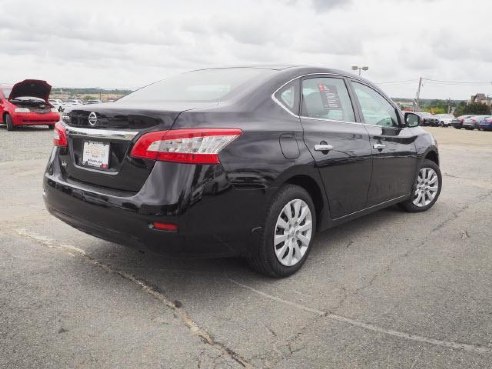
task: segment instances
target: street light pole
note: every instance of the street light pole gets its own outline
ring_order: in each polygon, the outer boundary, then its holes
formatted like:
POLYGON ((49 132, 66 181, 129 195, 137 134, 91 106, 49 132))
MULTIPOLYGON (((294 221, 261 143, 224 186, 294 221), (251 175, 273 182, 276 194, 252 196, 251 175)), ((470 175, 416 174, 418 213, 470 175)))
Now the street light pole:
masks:
POLYGON ((354 65, 353 67, 352 65, 352 70, 358 70, 358 73, 360 77, 361 75, 362 70, 365 71, 366 71, 370 68, 368 66, 364 66, 360 67, 356 65, 354 65))

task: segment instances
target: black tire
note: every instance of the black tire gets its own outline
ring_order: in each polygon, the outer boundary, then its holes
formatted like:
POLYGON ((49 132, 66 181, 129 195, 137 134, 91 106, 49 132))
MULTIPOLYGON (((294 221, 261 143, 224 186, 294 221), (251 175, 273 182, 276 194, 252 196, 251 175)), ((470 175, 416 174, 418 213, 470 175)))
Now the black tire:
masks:
POLYGON ((55 129, 54 128, 54 125, 48 125, 48 129, 51 130, 55 129))
POLYGON ((9 114, 6 114, 4 118, 6 126, 8 131, 12 131, 16 128, 15 127, 13 124, 12 119, 9 114))
POLYGON ((417 173, 412 190, 411 198, 399 204, 401 207, 408 212, 421 212, 426 211, 432 207, 435 203, 439 197, 442 187, 442 177, 440 169, 438 165, 434 162, 425 158, 417 173), (424 206, 418 206, 413 203, 413 201, 416 196, 417 184, 417 180, 419 171, 425 168, 430 168, 434 170, 437 175, 438 179, 438 186, 437 193, 433 200, 428 204, 424 206))
POLYGON ((316 216, 314 204, 308 192, 301 187, 294 185, 284 185, 278 192, 272 200, 268 209, 259 243, 248 258, 249 265, 255 270, 260 273, 271 277, 280 278, 287 277, 297 272, 303 265, 312 247, 314 236, 316 232, 316 216), (300 259, 295 265, 289 266, 283 265, 278 259, 275 252, 274 237, 277 231, 276 227, 277 221, 286 205, 290 202, 297 199, 302 200, 308 207, 311 213, 311 220, 312 224, 311 237, 307 249, 300 259))

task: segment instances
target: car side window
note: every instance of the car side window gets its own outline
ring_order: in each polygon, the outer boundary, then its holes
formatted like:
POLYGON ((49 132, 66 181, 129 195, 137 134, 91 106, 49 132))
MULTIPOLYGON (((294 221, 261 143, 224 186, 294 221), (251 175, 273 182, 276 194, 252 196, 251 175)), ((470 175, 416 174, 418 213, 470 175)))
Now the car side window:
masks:
POLYGON ((302 116, 339 121, 355 122, 355 116, 353 108, 344 80, 339 78, 319 77, 321 78, 312 78, 303 80, 302 85, 302 97, 303 101, 302 108, 302 116))
POLYGON ((297 93, 298 89, 297 86, 298 86, 297 82, 291 82, 282 88, 275 94, 275 98, 286 108, 293 113, 297 115, 298 113, 298 98, 297 93))
POLYGON ((351 82, 360 105, 365 123, 386 127, 398 127, 398 117, 395 109, 386 99, 373 89, 357 82, 351 82))

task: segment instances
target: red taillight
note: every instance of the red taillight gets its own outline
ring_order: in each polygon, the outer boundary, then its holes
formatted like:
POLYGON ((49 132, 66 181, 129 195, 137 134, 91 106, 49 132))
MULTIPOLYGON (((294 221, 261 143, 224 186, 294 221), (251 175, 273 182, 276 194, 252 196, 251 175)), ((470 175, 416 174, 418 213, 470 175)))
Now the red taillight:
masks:
POLYGON ((54 130, 54 135, 53 142, 55 146, 62 147, 66 147, 69 145, 68 144, 65 127, 61 122, 57 122, 55 125, 54 130))
POLYGON ((161 131, 148 133, 139 138, 132 150, 130 155, 135 158, 140 158, 183 163, 202 164, 216 164, 220 162, 218 155, 222 149, 241 135, 242 131, 239 129, 179 129, 177 130, 161 131))
POLYGON ((152 228, 158 230, 166 231, 171 232, 176 232, 178 228, 176 224, 169 223, 153 222, 152 224, 152 228))

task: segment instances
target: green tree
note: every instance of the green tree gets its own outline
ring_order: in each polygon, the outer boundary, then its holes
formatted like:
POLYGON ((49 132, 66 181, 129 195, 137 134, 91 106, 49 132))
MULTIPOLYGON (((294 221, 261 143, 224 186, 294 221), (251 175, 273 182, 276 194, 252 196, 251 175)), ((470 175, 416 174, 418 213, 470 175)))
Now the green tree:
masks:
POLYGON ((454 115, 457 117, 463 115, 465 115, 464 110, 467 105, 465 101, 460 101, 455 110, 454 115))
POLYGON ((491 113, 491 111, 490 107, 484 104, 480 103, 471 103, 466 105, 463 109, 463 114, 469 114, 486 115, 491 113))

